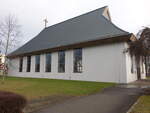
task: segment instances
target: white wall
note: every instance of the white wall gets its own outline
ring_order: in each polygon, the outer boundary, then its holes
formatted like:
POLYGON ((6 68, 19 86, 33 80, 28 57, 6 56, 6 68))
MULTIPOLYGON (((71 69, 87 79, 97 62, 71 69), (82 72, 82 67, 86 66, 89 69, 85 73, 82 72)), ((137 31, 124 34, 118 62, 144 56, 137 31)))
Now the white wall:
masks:
POLYGON ((42 54, 41 57, 41 68, 40 72, 35 72, 35 56, 32 56, 31 59, 31 72, 26 72, 26 57, 23 58, 23 72, 19 72, 19 58, 12 59, 10 62, 9 71, 9 76, 30 77, 46 78, 63 79, 79 80, 92 81, 111 82, 122 83, 126 83, 133 80, 134 78, 128 78, 128 81, 127 78, 127 74, 129 69, 126 66, 127 61, 126 56, 126 54, 122 52, 125 48, 125 43, 113 43, 115 44, 103 45, 92 47, 83 48, 83 62, 82 60, 83 66, 83 72, 81 73, 73 73, 73 50, 70 50, 66 51, 66 57, 65 73, 58 73, 58 52, 56 52, 52 53, 52 72, 45 72, 45 54, 42 54))

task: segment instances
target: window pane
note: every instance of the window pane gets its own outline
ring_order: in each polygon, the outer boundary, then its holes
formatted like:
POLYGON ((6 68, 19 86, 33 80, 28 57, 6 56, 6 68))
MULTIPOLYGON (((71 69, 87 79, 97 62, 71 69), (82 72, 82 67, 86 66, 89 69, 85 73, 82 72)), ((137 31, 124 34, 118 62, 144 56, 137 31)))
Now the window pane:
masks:
POLYGON ((36 55, 35 58, 35 72, 40 72, 40 55, 36 55))
POLYGON ((74 72, 76 72, 81 73, 82 71, 82 49, 81 48, 79 49, 75 49, 74 52, 74 72))
POLYGON ((30 72, 31 64, 31 56, 27 56, 27 70, 25 71, 30 72))
POLYGON ((58 54, 58 72, 65 72, 65 51, 59 51, 58 54))
POLYGON ((51 72, 51 53, 47 53, 46 56, 46 60, 45 65, 46 63, 45 68, 46 73, 47 72, 51 72))
POLYGON ((19 65, 19 72, 22 72, 23 68, 23 58, 20 58, 19 65))

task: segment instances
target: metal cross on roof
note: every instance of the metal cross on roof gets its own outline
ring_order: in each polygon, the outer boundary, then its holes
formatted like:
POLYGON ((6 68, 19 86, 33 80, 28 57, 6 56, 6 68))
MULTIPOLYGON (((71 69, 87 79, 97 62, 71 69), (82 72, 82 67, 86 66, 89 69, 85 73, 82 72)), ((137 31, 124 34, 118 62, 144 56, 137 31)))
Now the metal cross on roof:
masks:
POLYGON ((47 26, 48 20, 46 19, 48 18, 44 19, 45 29, 47 26))

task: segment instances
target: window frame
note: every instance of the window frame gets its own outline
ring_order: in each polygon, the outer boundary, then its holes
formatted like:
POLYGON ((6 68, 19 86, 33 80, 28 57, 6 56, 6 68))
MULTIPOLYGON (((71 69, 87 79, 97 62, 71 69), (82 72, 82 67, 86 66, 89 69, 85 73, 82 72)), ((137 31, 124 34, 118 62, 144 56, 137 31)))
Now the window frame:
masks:
POLYGON ((58 51, 58 73, 65 73, 65 65, 66 65, 65 62, 67 62, 65 61, 66 58, 65 58, 66 55, 65 55, 65 51, 63 50, 63 51, 58 51), (61 58, 63 56, 63 58, 61 58), (62 60, 63 59, 63 60, 62 60), (62 60, 62 61, 61 60, 62 60))
MULTIPOLYGON (((77 48, 73 50, 73 71, 74 73, 82 73, 83 72, 83 63, 82 62, 83 62, 83 49, 82 48, 77 48), (80 53, 81 55, 79 56, 79 55, 77 55, 77 52, 79 52, 79 49, 81 53, 80 53), (81 60, 81 62, 79 63, 77 61, 81 60)), ((78 53, 78 54, 80 54, 78 53)))
POLYGON ((131 56, 131 72, 133 75, 134 71, 134 64, 133 60, 134 60, 133 56, 131 56))
POLYGON ((40 55, 35 55, 35 72, 40 72, 40 59, 41 61, 40 55))
POLYGON ((19 72, 23 72, 23 57, 20 57, 19 62, 19 72))
POLYGON ((52 54, 50 53, 46 53, 45 56, 45 72, 51 72, 52 70, 52 54), (46 59, 49 58, 51 59, 46 59), (48 62, 49 60, 49 64, 48 62), (48 57, 48 55, 49 55, 49 56, 48 57), (50 67, 49 68, 49 66, 50 66, 50 67))
POLYGON ((30 72, 31 70, 31 56, 27 56, 27 63, 26 72, 30 72))

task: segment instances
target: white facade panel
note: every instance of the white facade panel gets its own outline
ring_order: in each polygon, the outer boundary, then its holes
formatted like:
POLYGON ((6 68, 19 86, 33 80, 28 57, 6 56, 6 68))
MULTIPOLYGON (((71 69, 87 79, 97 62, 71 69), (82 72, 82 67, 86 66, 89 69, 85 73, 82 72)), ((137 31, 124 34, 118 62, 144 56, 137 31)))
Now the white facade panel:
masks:
POLYGON ((23 72, 19 72, 19 58, 11 59, 9 69, 9 74, 10 76, 27 77, 43 78, 62 79, 74 80, 93 81, 108 82, 125 83, 136 80, 136 76, 134 74, 131 78, 129 71, 130 65, 130 61, 128 61, 128 59, 127 55, 123 52, 125 48, 125 43, 112 43, 114 44, 109 44, 91 47, 84 48, 82 49, 83 53, 82 59, 83 71, 82 73, 74 73, 73 70, 73 50, 69 50, 65 51, 65 73, 58 73, 58 52, 54 52, 52 53, 51 72, 45 72, 45 54, 41 54, 40 57, 40 72, 35 72, 35 56, 31 56, 31 72, 26 72, 27 57, 23 57, 23 72))

